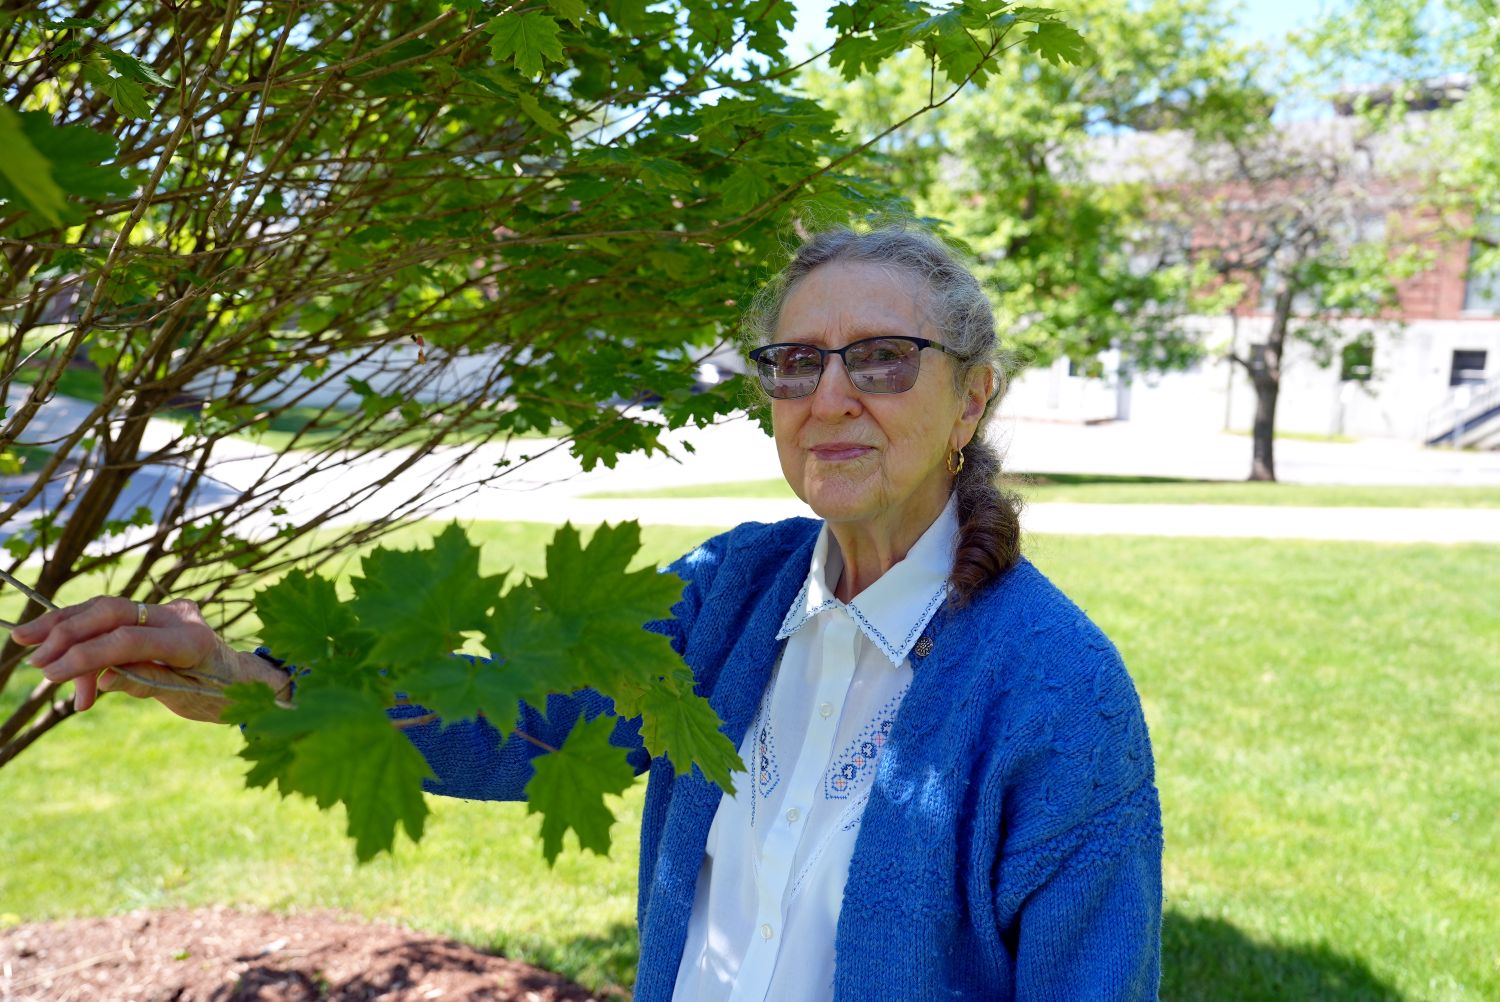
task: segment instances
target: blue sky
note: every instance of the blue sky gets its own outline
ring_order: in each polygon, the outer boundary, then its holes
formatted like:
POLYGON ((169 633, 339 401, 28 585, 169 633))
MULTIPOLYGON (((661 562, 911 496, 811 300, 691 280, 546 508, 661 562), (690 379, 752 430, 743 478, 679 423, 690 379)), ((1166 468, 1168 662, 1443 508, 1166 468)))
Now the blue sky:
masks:
MULTIPOLYGON (((1339 0, 1240 0, 1240 19, 1247 38, 1274 39, 1290 28, 1303 26, 1322 10, 1342 6, 1339 0)), ((831 40, 831 34, 823 27, 829 9, 836 0, 795 0, 798 13, 798 25, 792 36, 789 51, 795 54, 805 53, 815 45, 820 48, 831 40)), ((1053 6, 1066 13, 1068 0, 1039 0, 1039 6, 1053 6)))

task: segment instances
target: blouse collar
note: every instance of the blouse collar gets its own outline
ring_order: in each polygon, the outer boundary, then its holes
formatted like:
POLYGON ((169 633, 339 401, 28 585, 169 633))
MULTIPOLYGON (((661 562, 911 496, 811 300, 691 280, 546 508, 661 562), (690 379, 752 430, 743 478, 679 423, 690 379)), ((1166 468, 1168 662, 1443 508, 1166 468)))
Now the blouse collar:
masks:
POLYGON ((822 612, 843 608, 872 644, 884 654, 895 667, 902 664, 946 596, 959 531, 955 497, 951 496, 940 514, 902 559, 848 604, 840 602, 829 583, 837 581, 844 565, 836 542, 825 522, 818 534, 806 579, 789 609, 776 638, 787 639, 822 612))

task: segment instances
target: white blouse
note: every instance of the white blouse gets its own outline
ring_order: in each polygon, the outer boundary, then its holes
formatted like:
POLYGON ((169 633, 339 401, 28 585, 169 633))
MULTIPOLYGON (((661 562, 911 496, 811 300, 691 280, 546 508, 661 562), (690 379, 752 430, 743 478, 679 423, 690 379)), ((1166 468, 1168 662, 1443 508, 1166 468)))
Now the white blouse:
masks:
POLYGON ((722 798, 709 833, 673 997, 676 1002, 764 1002, 769 999, 832 1000, 835 934, 850 861, 875 768, 896 713, 913 677, 908 655, 945 597, 959 528, 952 498, 905 557, 847 605, 833 595, 844 564, 826 523, 817 539, 806 580, 777 635, 788 642, 739 752, 750 773, 736 777, 736 794, 722 798))

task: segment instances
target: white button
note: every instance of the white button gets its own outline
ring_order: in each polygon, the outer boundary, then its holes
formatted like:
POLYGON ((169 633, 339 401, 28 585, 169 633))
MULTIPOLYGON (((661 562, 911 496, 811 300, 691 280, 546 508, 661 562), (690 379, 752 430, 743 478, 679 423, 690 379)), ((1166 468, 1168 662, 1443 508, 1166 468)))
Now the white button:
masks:
POLYGON ((824 702, 819 706, 818 711, 821 717, 826 718, 830 717, 833 711, 832 705, 828 702, 824 702))
POLYGON ((774 934, 772 927, 768 924, 763 924, 760 929, 761 934, 763 939, 770 940, 774 934))
POLYGON ((800 811, 794 807, 787 810, 785 814, 785 817, 788 823, 795 823, 800 817, 800 811))

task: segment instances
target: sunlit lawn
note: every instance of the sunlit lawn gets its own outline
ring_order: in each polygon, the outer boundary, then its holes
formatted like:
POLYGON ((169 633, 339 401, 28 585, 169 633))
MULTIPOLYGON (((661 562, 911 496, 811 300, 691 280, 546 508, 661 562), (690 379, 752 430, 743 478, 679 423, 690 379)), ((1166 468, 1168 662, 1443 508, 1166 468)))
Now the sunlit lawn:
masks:
MULTIPOLYGON (((1500 507, 1500 486, 1430 486, 1326 485, 1187 480, 1167 478, 1081 474, 1014 474, 1008 485, 1028 502, 1267 505, 1330 507, 1500 507)), ((783 478, 688 485, 636 491, 600 492, 588 496, 598 498, 791 498, 795 496, 783 478)))
MULTIPOLYGON (((1115 639, 1132 668, 1151 723, 1166 821, 1165 999, 1208 1000, 1394 999, 1473 1000, 1500 998, 1500 727, 1500 595, 1494 585, 1498 548, 1038 536, 1028 551, 1115 639)), ((400 843, 397 856, 357 869, 338 817, 239 787, 238 735, 228 729, 184 723, 150 706, 111 696, 99 710, 68 722, 0 772, 5 867, 0 868, 0 911, 8 921, 174 905, 237 903, 280 909, 331 907, 451 934, 557 969, 594 987, 631 982, 636 944, 633 926, 639 787, 623 798, 609 861, 569 850, 550 873, 540 857, 536 823, 520 806, 433 801, 436 812, 421 846, 400 843)), ((482 524, 491 567, 537 568, 546 527, 482 524)), ((647 528, 652 560, 688 549, 704 530, 647 528)), ((27 669, 9 695, 37 678, 27 669)))

